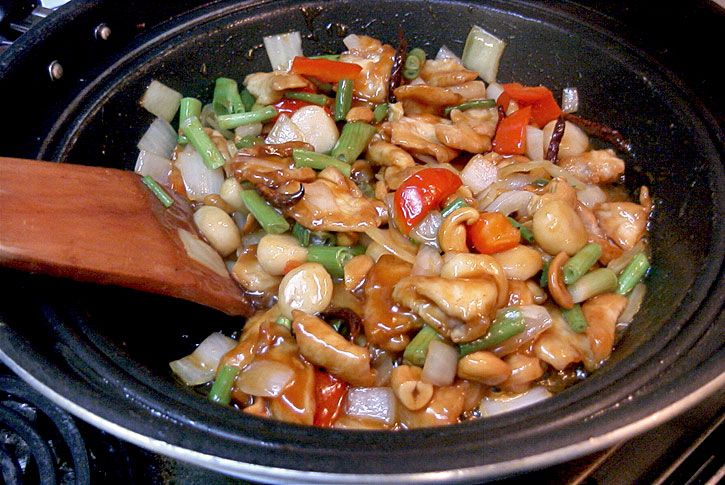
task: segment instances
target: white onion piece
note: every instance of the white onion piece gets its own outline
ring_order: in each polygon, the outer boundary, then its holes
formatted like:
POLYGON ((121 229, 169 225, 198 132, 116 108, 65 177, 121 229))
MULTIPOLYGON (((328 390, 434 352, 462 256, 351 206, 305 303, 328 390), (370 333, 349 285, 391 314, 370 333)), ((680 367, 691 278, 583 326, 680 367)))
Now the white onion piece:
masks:
POLYGON ((553 177, 559 177, 563 178, 573 187, 578 190, 583 190, 586 186, 582 181, 578 179, 569 172, 547 160, 538 160, 535 161, 519 163, 515 163, 499 169, 499 177, 503 179, 514 173, 528 172, 541 168, 545 170, 553 177))
POLYGON ((513 190, 501 194, 490 204, 484 210, 488 212, 499 212, 507 216, 515 212, 518 212, 523 215, 527 214, 528 205, 532 198, 535 194, 527 191, 519 190, 513 190))
POLYGON ((420 223, 411 230, 409 236, 422 244, 426 244, 438 247, 438 241, 437 237, 443 219, 440 211, 435 210, 428 213, 420 223))
POLYGON ((541 386, 537 386, 524 393, 512 397, 508 396, 501 398, 484 397, 480 406, 480 410, 483 417, 489 417, 523 408, 535 404, 552 396, 550 392, 541 386))
POLYGON ((174 117, 179 108, 180 102, 183 96, 178 92, 158 81, 152 80, 145 92, 140 102, 141 106, 154 115, 167 121, 171 121, 174 117))
POLYGON ((189 143, 177 157, 176 166, 180 171, 188 197, 193 200, 203 199, 206 195, 213 194, 219 194, 224 180, 224 173, 221 168, 212 170, 205 165, 201 155, 198 154, 189 143))
POLYGON ((502 85, 496 82, 493 82, 488 85, 486 89, 487 98, 497 100, 500 95, 505 91, 502 85))
POLYGON ((498 177, 498 171, 496 166, 482 155, 479 154, 472 157, 463 169, 460 175, 463 183, 471 189, 474 195, 478 195, 495 182, 498 177))
POLYGON ((642 304, 646 291, 646 285, 642 283, 638 283, 633 289, 629 295, 627 304, 617 320, 617 330, 624 330, 629 323, 631 323, 642 304))
MULTIPOLYGON (((258 245, 261 240, 266 234, 265 230, 260 230, 252 233, 246 234, 242 237, 242 246, 247 248, 253 245, 258 245)), ((245 217, 245 223, 246 221, 246 215, 245 217)))
POLYGON ((355 34, 351 34, 347 36, 342 40, 344 44, 349 50, 353 50, 362 48, 363 46, 362 42, 359 36, 355 34))
POLYGON ((167 184, 170 171, 172 167, 172 162, 165 158, 144 150, 141 150, 137 159, 134 171, 142 176, 151 176, 153 179, 162 184, 167 184))
POLYGON ((445 45, 442 45, 435 56, 435 60, 454 59, 461 62, 460 58, 451 50, 445 45))
POLYGON ((389 383, 391 374, 394 367, 393 357, 391 353, 383 350, 379 350, 373 361, 372 366, 376 371, 375 380, 375 387, 387 386, 389 383))
POLYGON ((545 155, 544 151, 545 149, 543 141, 543 132, 541 129, 531 126, 526 126, 526 156, 533 160, 537 160, 543 158, 545 155))
POLYGON ((304 141, 312 145, 317 153, 329 153, 335 145, 339 136, 339 132, 334 121, 321 106, 305 106, 294 112, 290 119, 297 127, 302 132, 304 141))
POLYGON ((585 206, 592 209, 599 204, 607 201, 607 196, 601 188, 597 185, 591 184, 587 184, 585 188, 576 192, 577 199, 585 206))
POLYGON ((263 37, 263 42, 273 70, 288 70, 294 57, 299 56, 303 56, 301 32, 295 31, 282 34, 279 34, 263 37))
POLYGON ((345 412, 348 416, 379 421, 389 425, 394 424, 396 413, 396 400, 392 390, 388 387, 372 387, 368 388, 356 387, 348 390, 345 412))
POLYGON ((189 258, 199 263, 221 276, 225 277, 229 277, 226 266, 219 253, 208 244, 193 234, 183 229, 178 228, 177 233, 189 258))
POLYGON ((532 184, 535 179, 535 177, 529 174, 514 174, 498 182, 500 190, 507 191, 520 189, 528 185, 532 184))
POLYGON ((157 117, 149 126, 149 127, 137 144, 137 149, 146 151, 167 159, 171 159, 174 150, 176 146, 178 137, 177 133, 167 120, 157 117))
POLYGON ((239 375, 236 382, 237 387, 244 393, 255 396, 275 398, 279 396, 289 384, 292 380, 294 376, 294 371, 289 367, 280 362, 269 360, 253 360, 239 375))
POLYGON ((265 140, 265 144, 278 144, 295 141, 304 141, 304 134, 297 125, 293 123, 287 115, 281 113, 265 140))
POLYGON ((252 136, 257 136, 261 135, 263 126, 262 127, 262 123, 251 123, 253 124, 242 125, 234 129, 234 134, 239 137, 252 136))
POLYGON ((456 376, 459 353, 455 348, 443 342, 436 340, 432 340, 429 345, 422 373, 422 380, 437 386, 447 386, 452 384, 456 376))
POLYGON ((415 261, 416 248, 412 244, 404 246, 402 243, 394 239, 393 238, 390 233, 391 229, 384 230, 376 227, 372 227, 365 230, 365 233, 373 240, 389 252, 397 256, 407 262, 413 264, 415 261))
POLYGON ((479 26, 474 25, 469 33, 466 41, 461 59, 464 66, 468 69, 478 72, 482 79, 488 83, 491 83, 496 81, 500 58, 507 44, 479 26))
POLYGON ((210 335, 189 355, 169 363, 172 370, 185 384, 191 386, 203 384, 210 381, 214 378, 219 362, 223 355, 233 348, 238 342, 216 331, 210 335))
POLYGON ((416 276, 439 276, 443 262, 443 260, 438 249, 429 245, 422 245, 418 251, 411 271, 411 275, 416 276))
POLYGON ((579 100, 577 88, 573 87, 567 87, 563 89, 562 96, 562 111, 566 113, 573 113, 578 111, 579 100))
POLYGON ((541 333, 550 327, 553 322, 552 318, 547 309, 539 305, 523 305, 519 307, 522 312, 524 317, 525 329, 524 331, 506 340, 490 351, 500 357, 507 355, 513 352, 523 344, 532 340, 541 333))

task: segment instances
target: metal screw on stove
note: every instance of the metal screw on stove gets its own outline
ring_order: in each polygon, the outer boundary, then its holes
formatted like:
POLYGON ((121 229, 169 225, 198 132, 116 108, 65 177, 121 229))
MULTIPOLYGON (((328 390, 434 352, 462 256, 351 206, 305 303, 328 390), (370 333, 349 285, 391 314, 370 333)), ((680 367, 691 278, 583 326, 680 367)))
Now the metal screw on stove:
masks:
POLYGON ((100 40, 108 40, 111 34, 111 30, 109 26, 105 23, 101 23, 95 28, 94 33, 96 38, 100 40))
POLYGON ((48 71, 52 80, 58 80, 62 77, 64 72, 61 64, 56 59, 50 63, 48 67, 48 71))

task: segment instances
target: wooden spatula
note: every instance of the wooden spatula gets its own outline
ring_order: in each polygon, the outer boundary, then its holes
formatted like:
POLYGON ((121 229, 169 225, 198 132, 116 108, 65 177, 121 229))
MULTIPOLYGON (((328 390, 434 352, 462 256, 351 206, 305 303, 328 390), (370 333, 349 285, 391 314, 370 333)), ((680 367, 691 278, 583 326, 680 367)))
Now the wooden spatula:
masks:
POLYGON ((167 209, 142 182, 140 176, 131 172, 113 169, 0 157, 0 266, 105 284, 112 284, 193 301, 233 315, 249 315, 253 309, 239 286, 227 275, 222 275, 189 258, 178 235, 179 228, 198 235, 191 218, 192 211, 187 201, 169 191, 175 202, 167 209))

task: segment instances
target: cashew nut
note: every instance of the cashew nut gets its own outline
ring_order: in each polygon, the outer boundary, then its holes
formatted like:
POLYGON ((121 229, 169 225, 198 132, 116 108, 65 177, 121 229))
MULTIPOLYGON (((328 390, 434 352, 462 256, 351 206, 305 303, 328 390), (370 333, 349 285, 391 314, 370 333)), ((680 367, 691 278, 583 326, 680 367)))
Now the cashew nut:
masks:
POLYGON ((441 249, 445 252, 449 252, 453 251, 460 252, 468 252, 468 248, 466 240, 467 233, 465 225, 473 225, 479 218, 479 214, 477 210, 471 207, 462 207, 453 212, 444 219, 439 230, 438 238, 441 249))

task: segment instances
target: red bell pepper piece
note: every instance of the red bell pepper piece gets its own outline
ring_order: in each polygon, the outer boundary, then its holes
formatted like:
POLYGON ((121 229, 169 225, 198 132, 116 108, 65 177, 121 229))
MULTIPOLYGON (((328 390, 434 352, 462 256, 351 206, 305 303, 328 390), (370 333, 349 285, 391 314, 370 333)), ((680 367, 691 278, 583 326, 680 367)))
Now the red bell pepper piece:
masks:
POLYGON ((312 76, 322 81, 329 82, 337 82, 343 79, 353 79, 361 72, 362 67, 356 64, 330 60, 326 59, 311 59, 304 57, 296 56, 293 61, 291 71, 296 74, 312 76))
POLYGON ((507 117, 499 121, 493 141, 493 151, 500 154, 511 155, 517 154, 520 155, 525 153, 526 147, 526 128, 531 118, 532 107, 528 106, 519 109, 507 117))
POLYGON ((480 253, 485 254, 492 254, 514 248, 520 241, 520 231, 510 223, 510 221, 503 214, 496 212, 483 212, 477 222, 468 227, 468 234, 469 240, 474 248, 480 253))
POLYGON ((415 173, 406 179, 397 189, 394 196, 395 215, 400 229, 406 234, 415 226, 433 209, 439 206, 445 199, 456 191, 462 184, 460 177, 448 169, 440 168, 426 168, 415 173))
POLYGON ((528 87, 517 83, 508 83, 503 85, 504 93, 518 103, 519 107, 531 106, 532 109, 531 114, 535 124, 541 128, 550 121, 554 120, 561 114, 561 110, 552 93, 549 89, 543 86, 528 87))
POLYGON ((347 393, 348 385, 325 371, 315 370, 316 406, 313 424, 317 426, 326 427, 331 427, 337 417, 340 413, 347 393))

